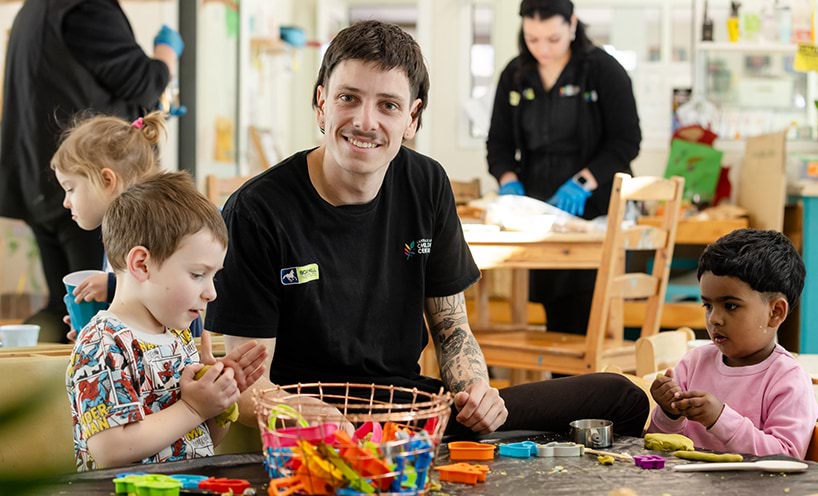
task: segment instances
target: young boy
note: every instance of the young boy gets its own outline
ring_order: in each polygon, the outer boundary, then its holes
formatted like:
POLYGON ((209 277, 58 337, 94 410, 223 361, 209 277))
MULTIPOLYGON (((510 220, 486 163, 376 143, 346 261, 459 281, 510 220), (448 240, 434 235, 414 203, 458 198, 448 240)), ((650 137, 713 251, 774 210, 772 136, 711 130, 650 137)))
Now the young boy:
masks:
POLYGON ((193 377, 203 366, 188 327, 215 297, 214 275, 222 267, 227 245, 227 230, 217 208, 198 192, 187 173, 164 173, 153 176, 114 199, 106 212, 102 226, 103 243, 117 278, 117 291, 109 310, 100 312, 78 338, 70 359, 66 383, 73 417, 76 463, 79 471, 118 466, 139 462, 152 463, 213 455, 213 446, 223 439, 230 426, 220 427, 212 419, 239 399, 239 388, 232 368, 218 362, 197 381, 193 377))
POLYGON ((804 285, 805 267, 801 258, 788 239, 780 232, 740 229, 724 236, 706 248, 699 261, 698 274, 708 333, 714 343, 690 350, 677 366, 652 382, 651 393, 659 407, 654 410, 649 432, 683 433, 694 441, 695 446, 712 450, 762 455, 783 454, 803 458, 815 427, 818 410, 810 379, 791 354, 775 342, 776 332, 798 300, 804 285))

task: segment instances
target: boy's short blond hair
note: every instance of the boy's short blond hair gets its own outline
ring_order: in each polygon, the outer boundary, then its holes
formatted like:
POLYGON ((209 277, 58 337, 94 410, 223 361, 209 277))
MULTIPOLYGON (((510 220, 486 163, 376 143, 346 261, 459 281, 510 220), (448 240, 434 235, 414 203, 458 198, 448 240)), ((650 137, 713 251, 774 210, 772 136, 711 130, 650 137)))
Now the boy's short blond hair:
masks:
POLYGON ((62 173, 75 174, 86 177, 98 188, 102 188, 103 184, 101 172, 103 168, 109 168, 117 175, 123 191, 144 177, 158 169, 157 145, 161 136, 165 133, 165 113, 155 111, 142 118, 137 125, 115 116, 99 115, 84 119, 79 117, 72 128, 63 135, 62 141, 51 161, 51 168, 62 173))
POLYGON ((164 172, 150 176, 124 192, 111 203, 103 219, 102 228, 103 241, 110 265, 116 272, 126 270, 128 253, 136 246, 142 246, 149 250, 152 260, 159 265, 173 255, 184 238, 204 230, 210 232, 215 240, 227 248, 228 236, 226 226, 216 206, 197 190, 190 175, 185 172, 164 172))

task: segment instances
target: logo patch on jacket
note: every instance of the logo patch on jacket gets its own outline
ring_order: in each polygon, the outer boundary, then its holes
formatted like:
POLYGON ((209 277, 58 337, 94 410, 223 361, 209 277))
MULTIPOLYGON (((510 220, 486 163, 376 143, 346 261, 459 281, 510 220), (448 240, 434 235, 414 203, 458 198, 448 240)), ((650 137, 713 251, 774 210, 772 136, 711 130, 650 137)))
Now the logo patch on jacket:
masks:
POLYGON ((313 263, 311 264, 299 267, 293 267, 281 269, 280 274, 281 283, 284 285, 302 284, 319 279, 319 268, 317 263, 313 263))

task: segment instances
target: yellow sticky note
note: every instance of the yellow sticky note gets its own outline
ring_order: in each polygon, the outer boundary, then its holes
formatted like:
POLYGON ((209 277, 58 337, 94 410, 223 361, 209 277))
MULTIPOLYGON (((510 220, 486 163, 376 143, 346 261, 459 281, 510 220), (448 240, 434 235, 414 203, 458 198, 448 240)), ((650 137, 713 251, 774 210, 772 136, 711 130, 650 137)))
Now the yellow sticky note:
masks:
POLYGON ((813 44, 801 43, 798 47, 793 65, 794 70, 801 72, 809 72, 811 71, 818 72, 818 47, 813 44))

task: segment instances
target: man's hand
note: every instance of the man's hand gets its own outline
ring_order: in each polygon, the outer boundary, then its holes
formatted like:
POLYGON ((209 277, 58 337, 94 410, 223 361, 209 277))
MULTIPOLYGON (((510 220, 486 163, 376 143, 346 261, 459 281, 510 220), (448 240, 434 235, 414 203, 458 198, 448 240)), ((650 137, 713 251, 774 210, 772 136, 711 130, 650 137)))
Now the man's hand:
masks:
POLYGON ((101 273, 92 275, 87 277, 75 287, 73 294, 76 303, 95 301, 104 303, 107 299, 108 285, 108 273, 101 273))
POLYGON ((220 361, 226 367, 233 369, 235 379, 241 392, 243 392, 264 374, 265 370, 263 365, 268 353, 265 346, 254 341, 250 341, 231 351, 224 357, 217 359, 212 354, 211 336, 209 331, 204 331, 201 338, 200 359, 201 364, 214 364, 220 361))
POLYGON ((475 381, 463 391, 457 393, 454 397, 454 404, 459 413, 455 420, 474 431, 482 434, 494 432, 504 424, 508 416, 508 412, 498 390, 491 387, 484 381, 475 381))
POLYGON ((673 379, 673 373, 672 369, 667 369, 663 376, 658 374, 651 386, 650 391, 653 398, 668 417, 674 419, 678 418, 681 414, 678 409, 673 406, 673 402, 677 400, 682 392, 681 388, 673 379))
POLYGON ((678 399, 673 402, 673 407, 677 409, 681 414, 690 420, 701 423, 705 428, 710 429, 718 420, 724 408, 724 404, 717 398, 709 392, 697 390, 680 393, 678 399))

